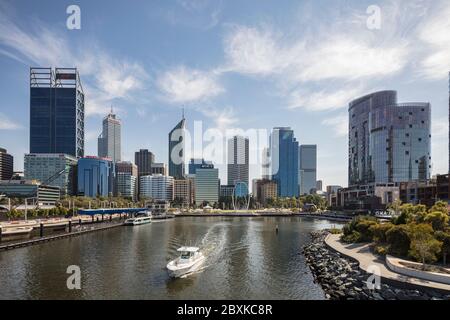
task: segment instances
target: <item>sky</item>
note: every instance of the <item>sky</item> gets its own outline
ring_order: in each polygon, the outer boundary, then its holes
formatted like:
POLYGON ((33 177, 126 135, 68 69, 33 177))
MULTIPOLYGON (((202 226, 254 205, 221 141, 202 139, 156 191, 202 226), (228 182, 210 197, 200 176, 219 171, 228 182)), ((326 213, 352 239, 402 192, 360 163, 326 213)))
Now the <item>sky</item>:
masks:
MULTIPOLYGON (((450 2, 446 0, 371 1, 329 0, 300 1, 238 0, 110 1, 0 0, 0 147, 6 148, 15 158, 15 170, 23 170, 23 155, 29 151, 29 67, 78 67, 86 100, 85 136, 85 155, 97 155, 97 138, 101 130, 101 122, 112 106, 122 121, 122 159, 133 161, 135 151, 145 148, 154 152, 157 162, 168 162, 168 133, 180 119, 184 107, 188 130, 193 134, 195 125, 201 124, 204 138, 210 133, 227 135, 232 130, 261 133, 256 141, 250 141, 251 156, 250 179, 260 176, 259 149, 268 140, 263 134, 278 126, 292 126, 299 144, 318 144, 318 177, 325 185, 347 185, 348 147, 348 103, 355 98, 379 90, 397 90, 400 102, 430 102, 432 106, 432 174, 448 172, 448 113, 450 57, 450 2), (80 29, 68 29, 66 8, 71 5, 78 5, 80 9, 80 29)), ((221 181, 226 182, 226 166, 218 162, 221 181)))

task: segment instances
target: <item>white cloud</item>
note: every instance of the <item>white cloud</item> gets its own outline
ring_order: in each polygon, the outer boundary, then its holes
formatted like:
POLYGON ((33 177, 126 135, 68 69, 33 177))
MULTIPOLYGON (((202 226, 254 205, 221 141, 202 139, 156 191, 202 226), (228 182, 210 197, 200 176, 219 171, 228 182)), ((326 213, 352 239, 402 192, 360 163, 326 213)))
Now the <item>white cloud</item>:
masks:
POLYGON ((279 48, 274 35, 270 30, 260 30, 256 28, 251 28, 243 26, 235 26, 232 30, 226 37, 224 41, 224 47, 227 64, 224 68, 224 70, 232 71, 246 74, 267 75, 279 72, 282 67, 283 53, 281 48, 279 48))
POLYGON ((24 63, 42 66, 77 67, 81 77, 82 85, 86 95, 86 115, 104 114, 114 99, 121 99, 132 101, 134 92, 143 87, 143 82, 148 76, 142 66, 136 62, 131 62, 113 58, 94 43, 85 43, 80 47, 75 43, 69 42, 63 34, 53 31, 40 21, 33 21, 33 29, 26 31, 17 24, 6 13, 0 12, 0 47, 0 54, 24 63))
POLYGON ((338 115, 333 117, 327 118, 322 121, 322 125, 329 127, 334 131, 336 135, 340 137, 344 137, 347 136, 348 132, 348 115, 346 114, 340 114, 338 115))
POLYGON ((22 127, 22 126, 14 122, 7 117, 2 113, 0 113, 0 130, 12 130, 21 129, 22 127))
POLYGON ((421 63, 422 70, 421 71, 424 76, 432 80, 437 80, 446 78, 450 69, 450 39, 449 35, 450 25, 450 5, 447 1, 439 3, 429 14, 433 17, 425 20, 423 25, 418 28, 418 37, 428 48, 428 53, 421 63))
POLYGON ((346 107, 350 101, 363 94, 362 88, 358 87, 350 87, 348 88, 339 89, 332 91, 325 91, 323 90, 315 92, 301 91, 294 91, 290 94, 288 107, 291 109, 298 108, 303 108, 309 111, 320 111, 331 110, 346 107))
POLYGON ((184 103, 198 101, 203 101, 221 94, 224 90, 217 80, 215 75, 213 73, 209 73, 187 68, 183 66, 180 66, 166 72, 157 80, 157 84, 166 99, 173 103, 184 103))

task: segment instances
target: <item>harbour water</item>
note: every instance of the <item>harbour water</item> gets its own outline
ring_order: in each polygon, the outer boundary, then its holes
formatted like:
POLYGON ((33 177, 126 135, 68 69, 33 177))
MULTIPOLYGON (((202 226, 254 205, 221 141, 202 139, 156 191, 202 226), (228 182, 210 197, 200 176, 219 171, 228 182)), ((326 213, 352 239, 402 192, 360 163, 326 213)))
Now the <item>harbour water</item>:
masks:
POLYGON ((183 217, 134 227, 121 227, 4 252, 0 252, 0 299, 324 299, 324 294, 319 285, 314 283, 312 275, 301 252, 302 246, 310 242, 310 231, 341 225, 337 222, 297 217, 259 217, 255 218, 239 217, 183 217), (184 245, 200 246, 207 257, 203 270, 184 279, 170 279, 164 266, 177 255, 176 249, 184 245), (68 290, 66 282, 69 276, 66 272, 69 265, 79 266, 81 273, 81 289, 68 290))

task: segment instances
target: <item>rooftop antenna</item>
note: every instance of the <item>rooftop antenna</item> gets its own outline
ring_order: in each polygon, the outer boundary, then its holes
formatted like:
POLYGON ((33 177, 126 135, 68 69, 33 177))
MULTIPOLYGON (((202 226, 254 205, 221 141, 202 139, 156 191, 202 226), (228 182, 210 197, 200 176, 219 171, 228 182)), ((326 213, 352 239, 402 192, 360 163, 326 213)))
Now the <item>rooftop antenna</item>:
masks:
POLYGON ((182 119, 185 119, 184 110, 184 106, 182 109, 182 119))
POLYGON ((110 114, 113 114, 113 105, 111 103, 111 109, 110 114))

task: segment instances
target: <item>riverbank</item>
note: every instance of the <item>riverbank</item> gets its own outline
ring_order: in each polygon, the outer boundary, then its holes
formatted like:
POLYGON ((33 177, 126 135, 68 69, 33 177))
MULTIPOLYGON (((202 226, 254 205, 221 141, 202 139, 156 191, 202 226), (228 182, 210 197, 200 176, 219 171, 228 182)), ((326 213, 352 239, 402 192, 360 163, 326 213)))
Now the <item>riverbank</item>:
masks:
POLYGON ((327 299, 336 300, 432 300, 441 299, 450 300, 450 295, 430 289, 412 289, 406 285, 401 287, 396 284, 389 283, 383 279, 381 281, 381 288, 377 290, 370 290, 367 286, 367 279, 372 275, 359 268, 359 262, 341 254, 327 246, 325 241, 328 231, 311 232, 311 243, 305 246, 303 250, 307 263, 311 270, 316 282, 320 284, 325 293, 327 299))

